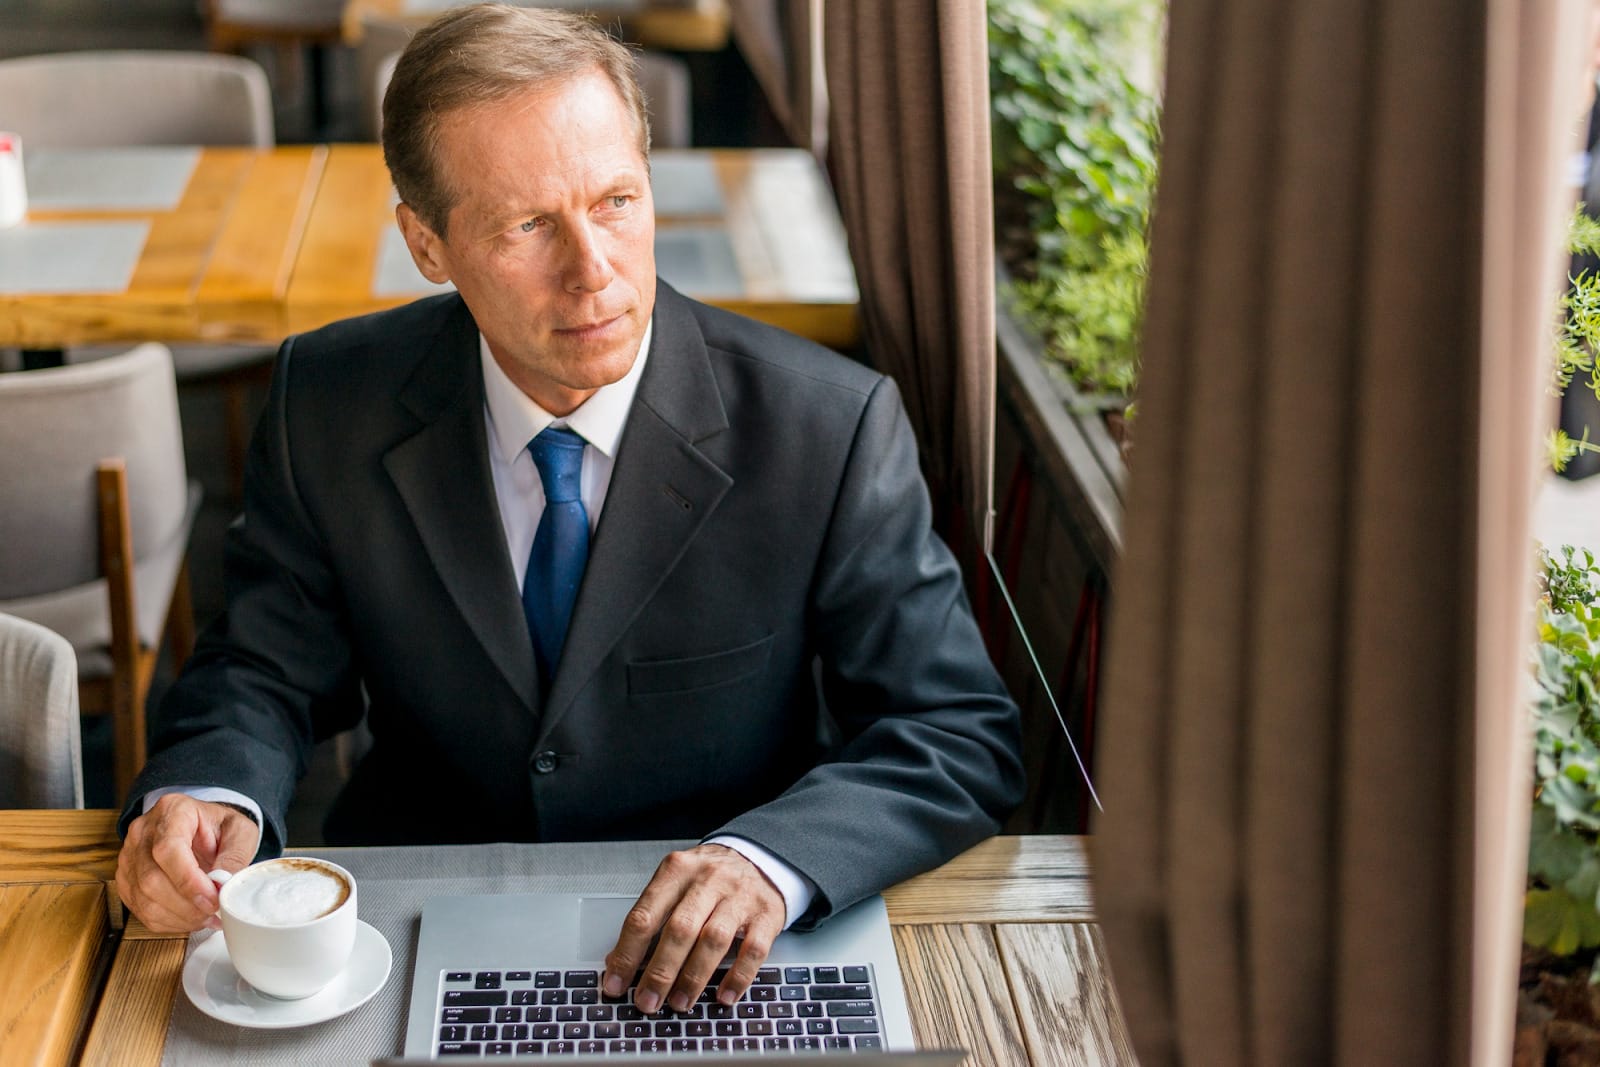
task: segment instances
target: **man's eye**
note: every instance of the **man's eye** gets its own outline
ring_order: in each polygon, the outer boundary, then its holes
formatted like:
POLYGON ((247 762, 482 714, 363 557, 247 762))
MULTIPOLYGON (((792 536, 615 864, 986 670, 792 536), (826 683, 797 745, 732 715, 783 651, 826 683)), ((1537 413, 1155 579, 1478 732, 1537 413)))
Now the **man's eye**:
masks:
POLYGON ((630 199, 627 195, 614 195, 609 198, 612 207, 618 209, 626 207, 630 199))
POLYGON ((538 218, 532 218, 521 223, 519 228, 521 232, 526 233, 533 232, 541 224, 542 220, 538 218))

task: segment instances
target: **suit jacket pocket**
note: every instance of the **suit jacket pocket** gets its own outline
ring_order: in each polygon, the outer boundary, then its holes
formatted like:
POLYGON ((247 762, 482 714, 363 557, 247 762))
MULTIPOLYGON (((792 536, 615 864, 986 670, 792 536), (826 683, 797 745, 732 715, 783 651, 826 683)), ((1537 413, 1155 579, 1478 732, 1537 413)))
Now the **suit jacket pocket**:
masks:
POLYGON ((631 696, 679 693, 714 688, 732 683, 754 674, 764 668, 769 658, 774 636, 770 634, 754 642, 737 648, 700 656, 632 662, 627 665, 629 692, 631 696))

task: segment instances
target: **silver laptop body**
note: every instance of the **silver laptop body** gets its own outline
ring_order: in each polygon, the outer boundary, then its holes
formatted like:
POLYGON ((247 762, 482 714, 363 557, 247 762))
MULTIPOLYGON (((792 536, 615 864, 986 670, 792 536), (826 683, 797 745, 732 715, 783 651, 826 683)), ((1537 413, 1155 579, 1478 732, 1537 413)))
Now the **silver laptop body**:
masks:
MULTIPOLYGON (((404 1054, 410 1060, 468 1052, 462 1044, 479 1045, 481 1054, 523 1056, 518 1047, 536 1024, 524 1024, 520 1005, 532 1005, 545 996, 534 977, 599 974, 635 898, 631 896, 543 893, 436 897, 424 906, 412 985, 404 1054), (511 1047, 488 1048, 493 1041, 465 1041, 468 1035, 500 1037, 500 1020, 516 1016, 511 1047), (451 1005, 468 1009, 444 1014, 451 1005)), ((787 932, 778 936, 764 966, 781 977, 805 974, 834 978, 848 967, 852 978, 866 977, 870 994, 859 983, 790 983, 770 990, 770 1004, 800 988, 847 1000, 824 1001, 818 1016, 835 1022, 858 1042, 867 1027, 885 1052, 913 1050, 914 1041, 901 973, 882 897, 874 896, 830 918, 820 930, 802 934, 787 932)), ((700 1061, 679 1027, 672 1038, 687 1063, 700 1061)), ((734 1008, 744 1016, 755 994, 754 989, 734 1008)), ((561 1049, 591 1055, 602 1052, 590 1042, 581 1049, 561 1049)), ((616 1052, 634 1058, 654 1048, 616 1052)), ((707 1046, 718 1054, 742 1050, 707 1046)))

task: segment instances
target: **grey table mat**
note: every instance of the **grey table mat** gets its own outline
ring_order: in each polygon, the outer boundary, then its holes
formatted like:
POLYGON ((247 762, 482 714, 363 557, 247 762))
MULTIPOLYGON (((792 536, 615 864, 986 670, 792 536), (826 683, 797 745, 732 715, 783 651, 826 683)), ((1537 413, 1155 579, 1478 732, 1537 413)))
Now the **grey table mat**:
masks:
MULTIPOLYGON (((675 287, 695 298, 739 297, 744 290, 731 240, 725 230, 711 226, 677 226, 656 229, 655 250, 658 274, 675 287)), ((374 269, 372 292, 377 297, 417 296, 450 290, 453 286, 432 284, 419 273, 398 229, 387 229, 383 235, 374 269)))
POLYGON ((200 158, 200 148, 192 146, 144 147, 25 150, 24 168, 30 209, 77 210, 172 210, 179 204, 200 158))
POLYGON ((147 221, 30 223, 0 230, 0 293, 15 294, 80 293, 113 293, 126 291, 151 228, 147 221))
MULTIPOLYGON (((423 904, 432 897, 444 895, 527 892, 583 892, 635 894, 641 890, 667 851, 692 846, 694 841, 516 845, 446 846, 421 848, 313 849, 297 853, 331 859, 352 872, 359 887, 359 916, 387 939, 394 957, 390 976, 382 989, 362 1007, 328 1022, 290 1030, 252 1030, 216 1021, 201 1013, 178 988, 162 1061, 167 1065, 365 1063, 374 1057, 399 1055, 403 1047, 412 971, 423 904)), ((198 943, 192 938, 186 958, 198 943)))
POLYGON ((710 158, 702 154, 682 151, 662 150, 651 154, 651 184, 656 215, 664 217, 679 216, 721 216, 726 208, 715 166, 710 158))

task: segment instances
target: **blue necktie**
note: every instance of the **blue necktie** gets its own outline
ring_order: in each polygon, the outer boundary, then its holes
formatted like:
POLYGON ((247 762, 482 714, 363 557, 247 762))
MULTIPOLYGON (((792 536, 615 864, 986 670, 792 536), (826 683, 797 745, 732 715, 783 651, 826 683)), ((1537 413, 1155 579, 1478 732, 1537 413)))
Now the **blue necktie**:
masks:
POLYGON ((528 447, 541 476, 546 502, 531 548, 521 596, 544 686, 548 687, 561 654, 572 610, 587 561, 590 525, 579 493, 585 440, 571 430, 549 427, 536 436, 528 447))

